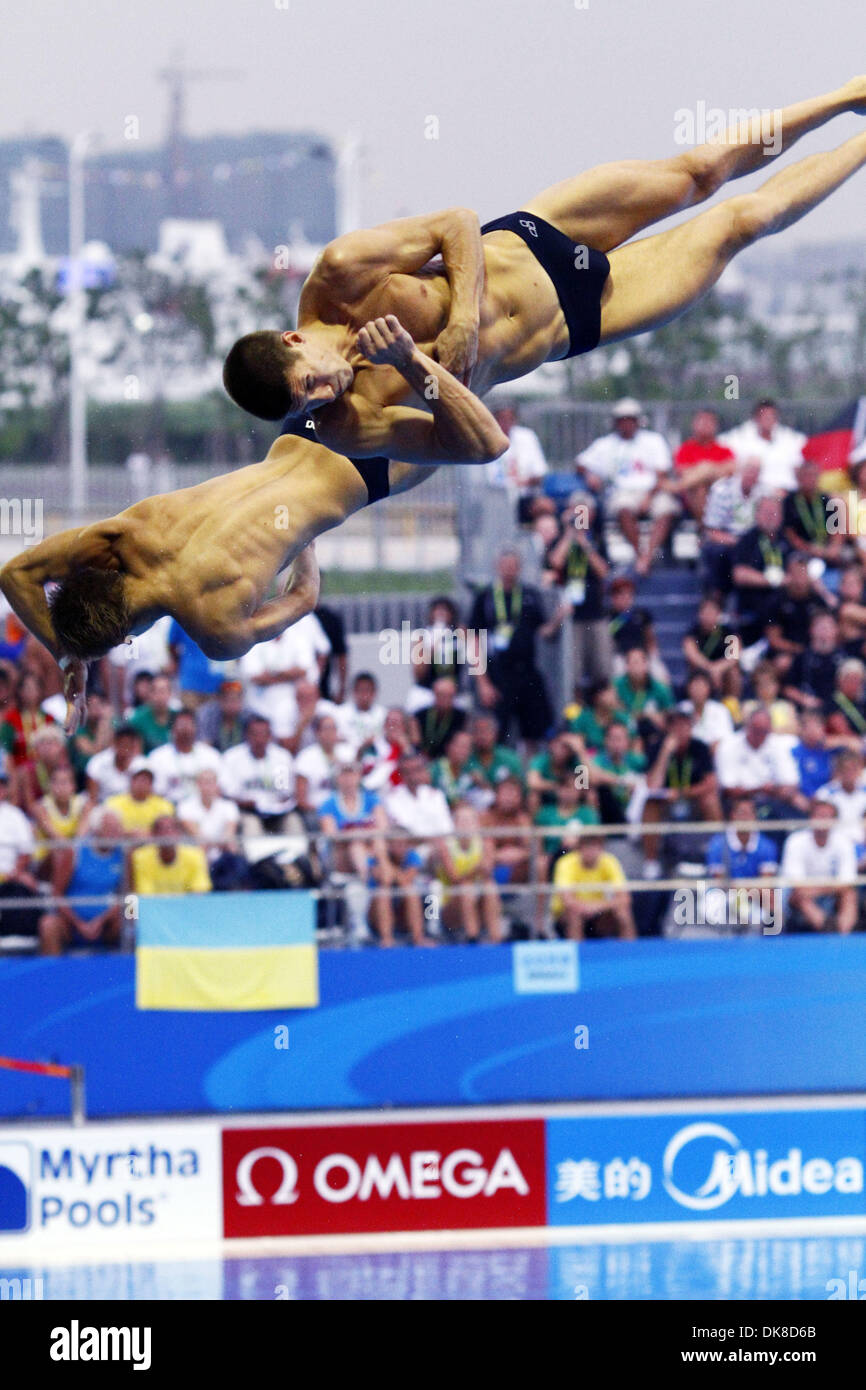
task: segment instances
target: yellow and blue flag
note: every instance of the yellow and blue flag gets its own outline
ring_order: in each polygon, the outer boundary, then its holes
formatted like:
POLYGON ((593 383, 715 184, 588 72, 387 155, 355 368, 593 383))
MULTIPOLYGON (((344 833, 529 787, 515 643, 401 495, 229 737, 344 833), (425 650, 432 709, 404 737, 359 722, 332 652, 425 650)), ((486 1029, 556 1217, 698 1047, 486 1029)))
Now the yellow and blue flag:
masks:
POLYGON ((317 948, 315 938, 316 904, 310 892, 286 891, 140 897, 136 955, 136 1005, 142 1010, 175 1010, 246 1011, 315 1007, 319 1004, 317 948))

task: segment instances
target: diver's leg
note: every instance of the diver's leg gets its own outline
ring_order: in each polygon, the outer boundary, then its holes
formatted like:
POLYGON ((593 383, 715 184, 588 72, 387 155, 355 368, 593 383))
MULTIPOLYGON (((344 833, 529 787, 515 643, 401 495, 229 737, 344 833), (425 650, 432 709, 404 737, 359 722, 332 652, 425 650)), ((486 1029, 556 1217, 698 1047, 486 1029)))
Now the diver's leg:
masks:
POLYGON ((610 254, 611 272, 603 292, 601 315, 601 344, 616 341, 664 324, 698 301, 714 284, 736 254, 759 239, 793 225, 866 163, 866 130, 834 150, 813 155, 782 170, 754 192, 733 197, 674 228, 615 249, 610 254))
POLYGON ((719 139, 690 148, 673 157, 652 161, 628 160, 601 165, 546 189, 525 205, 525 209, 553 224, 576 242, 606 252, 625 243, 635 233, 664 218, 705 201, 726 182, 760 170, 806 134, 840 113, 866 111, 866 78, 857 78, 831 93, 775 111, 729 113, 739 117, 719 139))

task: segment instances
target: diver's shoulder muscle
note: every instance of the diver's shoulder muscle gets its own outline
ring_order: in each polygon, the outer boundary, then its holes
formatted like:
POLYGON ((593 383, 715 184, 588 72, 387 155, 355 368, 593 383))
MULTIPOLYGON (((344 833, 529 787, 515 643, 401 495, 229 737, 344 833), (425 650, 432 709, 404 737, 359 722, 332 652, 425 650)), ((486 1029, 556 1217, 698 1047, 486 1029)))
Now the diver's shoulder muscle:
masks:
POLYGON ((281 434, 274 440, 267 453, 263 462, 267 462, 273 459, 282 458, 289 458, 295 454, 298 441, 298 436, 290 434, 281 434))

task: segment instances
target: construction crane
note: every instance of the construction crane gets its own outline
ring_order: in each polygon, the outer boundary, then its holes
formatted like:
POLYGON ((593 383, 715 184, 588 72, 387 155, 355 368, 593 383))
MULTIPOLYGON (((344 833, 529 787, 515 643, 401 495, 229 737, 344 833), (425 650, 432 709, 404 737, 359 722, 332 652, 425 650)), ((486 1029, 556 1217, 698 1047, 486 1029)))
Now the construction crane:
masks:
POLYGON ((195 68, 185 65, 182 54, 178 53, 168 66, 158 71, 157 77, 169 85, 169 108, 166 141, 167 169, 167 178, 169 190, 169 215, 177 215, 180 211, 179 200, 184 181, 184 151, 187 84, 192 81, 207 80, 236 80, 243 75, 238 69, 195 68))

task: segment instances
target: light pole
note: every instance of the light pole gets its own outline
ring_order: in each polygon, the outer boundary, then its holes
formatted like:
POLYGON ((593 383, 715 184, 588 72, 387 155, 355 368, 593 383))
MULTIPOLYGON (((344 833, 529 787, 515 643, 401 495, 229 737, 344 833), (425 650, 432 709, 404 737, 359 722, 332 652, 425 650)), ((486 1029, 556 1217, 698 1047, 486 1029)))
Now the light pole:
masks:
POLYGON ((81 131, 72 139, 69 151, 68 242, 69 348, 70 353, 69 394, 70 478, 70 503, 73 514, 79 516, 85 511, 87 503, 87 400, 82 368, 83 331, 86 309, 86 297, 82 256, 85 232, 84 162, 93 137, 90 131, 81 131))
POLYGON ((341 141, 338 147, 336 166, 336 236, 357 230, 361 225, 362 169, 363 148, 360 134, 352 129, 341 141))

